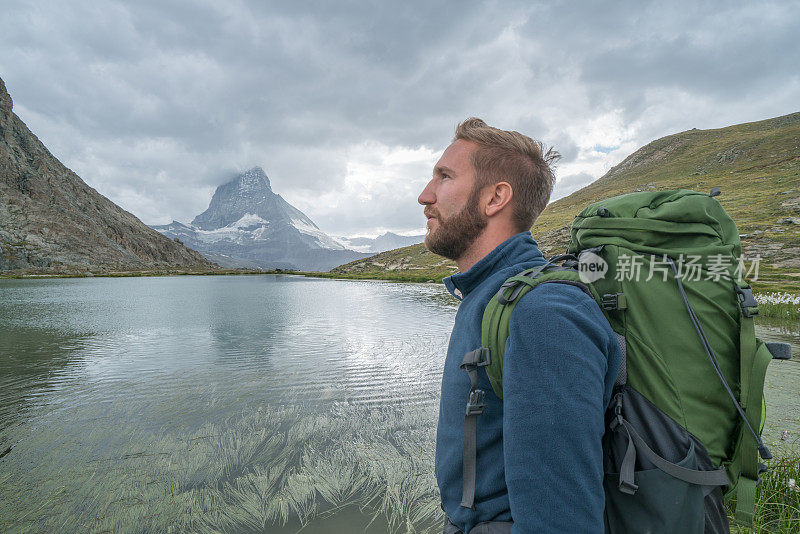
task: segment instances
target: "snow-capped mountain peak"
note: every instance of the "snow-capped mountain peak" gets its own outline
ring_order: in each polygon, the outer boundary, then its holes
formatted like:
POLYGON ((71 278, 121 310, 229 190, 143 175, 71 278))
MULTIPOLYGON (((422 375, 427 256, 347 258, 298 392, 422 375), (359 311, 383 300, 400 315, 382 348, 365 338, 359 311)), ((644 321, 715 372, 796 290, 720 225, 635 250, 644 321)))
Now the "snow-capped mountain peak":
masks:
POLYGON ((253 167, 217 188, 207 209, 186 226, 174 220, 172 224, 152 227, 168 236, 178 240, 220 263, 220 258, 228 258, 238 263, 270 268, 286 268, 324 270, 367 256, 346 247, 323 232, 310 218, 272 191, 268 177, 260 167, 253 167))
POLYGON ((242 195, 254 196, 254 193, 261 193, 267 191, 272 192, 270 182, 268 177, 261 167, 255 166, 236 177, 233 181, 242 195))
POLYGON ((340 237, 334 238, 341 244, 350 249, 366 253, 377 253, 421 243, 424 241, 425 235, 402 236, 388 231, 374 238, 357 236, 353 237, 340 237))

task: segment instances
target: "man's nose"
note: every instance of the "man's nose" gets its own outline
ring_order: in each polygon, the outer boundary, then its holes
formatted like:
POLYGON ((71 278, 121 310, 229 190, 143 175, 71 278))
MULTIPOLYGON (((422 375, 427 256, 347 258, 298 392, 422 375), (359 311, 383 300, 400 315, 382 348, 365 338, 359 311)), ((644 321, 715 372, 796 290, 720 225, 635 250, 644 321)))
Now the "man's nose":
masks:
POLYGON ((418 198, 418 203, 422 205, 429 205, 435 203, 436 198, 432 188, 433 180, 430 180, 421 193, 418 198))

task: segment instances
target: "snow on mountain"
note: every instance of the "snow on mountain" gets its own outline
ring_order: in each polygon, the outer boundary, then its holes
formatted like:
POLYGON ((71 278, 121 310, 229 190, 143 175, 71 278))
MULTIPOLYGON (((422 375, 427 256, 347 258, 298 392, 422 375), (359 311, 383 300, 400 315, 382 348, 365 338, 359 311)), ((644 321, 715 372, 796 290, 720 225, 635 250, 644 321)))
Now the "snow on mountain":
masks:
POLYGON ((424 242, 425 235, 420 235, 404 236, 396 234, 392 232, 387 232, 375 238, 355 236, 357 237, 336 237, 337 241, 347 248, 361 252, 373 254, 424 242))
POLYGON ((261 226, 269 223, 270 222, 257 215, 248 213, 241 218, 227 226, 238 228, 246 228, 256 226, 261 226))
POLYGON ((272 191, 268 177, 260 167, 254 167, 217 188, 207 209, 187 225, 176 221, 168 225, 152 227, 171 238, 177 238, 187 246, 225 266, 253 265, 263 268, 285 268, 305 270, 327 270, 347 262, 370 256, 348 248, 319 229, 310 218, 272 191))
POLYGON ((291 223, 298 231, 316 239, 317 243, 320 247, 332 250, 345 250, 348 248, 320 230, 312 223, 309 225, 310 220, 295 219, 291 219, 291 223))

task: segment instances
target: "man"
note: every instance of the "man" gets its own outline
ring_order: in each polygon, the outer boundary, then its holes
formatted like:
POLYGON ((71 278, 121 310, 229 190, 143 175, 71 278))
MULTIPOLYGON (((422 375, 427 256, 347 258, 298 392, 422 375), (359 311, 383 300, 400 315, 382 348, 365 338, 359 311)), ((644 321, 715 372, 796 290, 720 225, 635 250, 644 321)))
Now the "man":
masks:
POLYGON ((448 290, 461 300, 450 341, 443 374, 436 451, 436 474, 444 510, 448 517, 445 533, 602 532, 604 503, 602 445, 605 411, 622 356, 614 335, 596 303, 578 288, 564 284, 544 284, 522 297, 513 312, 504 360, 502 401, 494 394, 485 371, 479 367, 478 386, 486 392, 486 408, 477 419, 477 475, 473 507, 462 506, 462 462, 464 450, 465 405, 471 385, 467 373, 459 368, 464 354, 481 346, 481 320, 485 306, 508 277, 546 262, 528 230, 548 202, 555 181, 551 167, 559 155, 520 133, 490 127, 473 117, 457 127, 454 139, 434 168, 433 177, 418 198, 428 219, 427 249, 457 262, 460 272, 443 280, 448 290))

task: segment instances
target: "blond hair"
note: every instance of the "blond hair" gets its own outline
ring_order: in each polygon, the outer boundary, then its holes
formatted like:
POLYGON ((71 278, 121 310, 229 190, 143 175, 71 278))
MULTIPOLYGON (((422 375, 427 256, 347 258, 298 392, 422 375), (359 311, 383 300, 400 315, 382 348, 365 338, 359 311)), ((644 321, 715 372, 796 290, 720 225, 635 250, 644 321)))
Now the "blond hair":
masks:
POLYGON ((555 181, 553 170, 555 164, 562 156, 551 147, 547 148, 543 144, 515 131, 507 131, 488 126, 482 119, 472 117, 464 121, 457 126, 453 140, 463 140, 475 142, 479 146, 473 153, 471 158, 475 176, 475 186, 476 190, 501 181, 509 182, 513 191, 512 204, 512 221, 520 231, 529 230, 548 203, 555 181))

